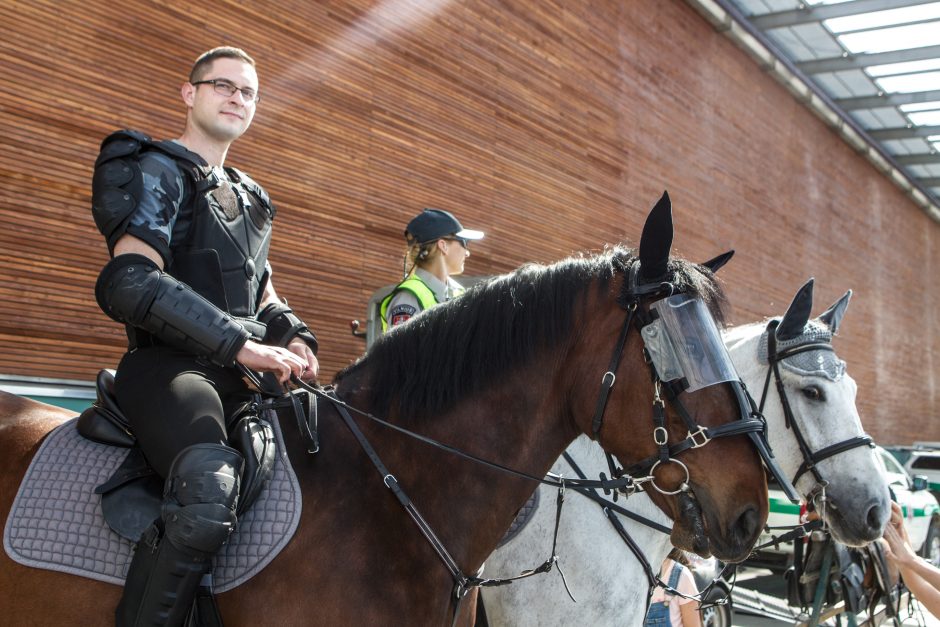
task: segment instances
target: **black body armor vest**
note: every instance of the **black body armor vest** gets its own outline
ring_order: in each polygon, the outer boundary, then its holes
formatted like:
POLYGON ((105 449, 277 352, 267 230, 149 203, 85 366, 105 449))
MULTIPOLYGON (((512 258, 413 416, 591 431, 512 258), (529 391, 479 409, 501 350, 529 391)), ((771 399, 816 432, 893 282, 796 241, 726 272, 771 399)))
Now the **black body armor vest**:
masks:
POLYGON ((213 169, 177 159, 181 169, 189 172, 195 188, 187 207, 181 209, 180 219, 187 218, 190 222, 184 236, 169 243, 173 259, 165 272, 186 284, 221 309, 237 317, 252 318, 256 315, 263 290, 268 279, 267 262, 274 211, 263 189, 234 168, 225 168, 230 181, 223 180, 213 169))

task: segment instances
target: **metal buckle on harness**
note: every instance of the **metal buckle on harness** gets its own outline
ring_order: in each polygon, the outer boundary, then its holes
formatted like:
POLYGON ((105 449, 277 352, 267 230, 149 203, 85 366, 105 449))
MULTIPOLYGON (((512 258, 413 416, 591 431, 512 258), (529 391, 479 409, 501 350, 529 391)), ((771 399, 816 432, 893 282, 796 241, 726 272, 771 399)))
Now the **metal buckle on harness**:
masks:
POLYGON ((701 427, 695 432, 688 432, 686 437, 692 441, 692 448, 699 448, 708 443, 710 439, 705 432, 705 427, 701 427))
POLYGON ((665 427, 655 427, 653 433, 654 443, 660 446, 665 445, 668 440, 668 433, 665 427))

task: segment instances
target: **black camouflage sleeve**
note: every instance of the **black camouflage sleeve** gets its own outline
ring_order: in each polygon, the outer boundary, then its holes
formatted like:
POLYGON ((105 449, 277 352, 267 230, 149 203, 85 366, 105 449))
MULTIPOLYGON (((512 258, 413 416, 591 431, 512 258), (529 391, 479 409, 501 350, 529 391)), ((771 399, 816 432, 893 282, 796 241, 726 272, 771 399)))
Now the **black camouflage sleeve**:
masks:
POLYGON ((126 232, 142 240, 155 249, 162 257, 165 265, 169 265, 171 258, 170 247, 171 235, 178 219, 186 190, 185 181, 175 161, 168 156, 155 152, 148 152, 141 155, 139 162, 143 180, 143 193, 128 224, 126 232))

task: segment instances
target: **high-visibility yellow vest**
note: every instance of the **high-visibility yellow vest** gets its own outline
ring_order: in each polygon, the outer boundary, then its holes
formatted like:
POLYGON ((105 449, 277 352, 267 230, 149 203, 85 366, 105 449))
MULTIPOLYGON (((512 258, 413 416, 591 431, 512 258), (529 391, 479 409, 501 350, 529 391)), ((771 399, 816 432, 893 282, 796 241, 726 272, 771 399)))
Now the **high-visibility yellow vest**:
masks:
MULTIPOLYGON (((389 327, 387 316, 388 306, 395 295, 402 290, 407 290, 417 298, 422 310, 431 308, 439 303, 434 292, 419 276, 412 274, 399 284, 381 301, 380 310, 380 315, 383 333, 387 331, 389 327)), ((455 296, 464 291, 461 289, 454 292, 455 296)))

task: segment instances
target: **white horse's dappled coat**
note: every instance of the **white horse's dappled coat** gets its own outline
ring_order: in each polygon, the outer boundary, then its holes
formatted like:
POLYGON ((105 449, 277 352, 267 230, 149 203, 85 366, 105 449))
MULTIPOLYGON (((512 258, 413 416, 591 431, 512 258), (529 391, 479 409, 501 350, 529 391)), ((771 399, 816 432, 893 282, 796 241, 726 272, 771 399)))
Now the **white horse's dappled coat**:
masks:
MULTIPOLYGON (((559 564, 578 603, 570 601, 558 572, 527 578, 506 586, 483 589, 489 624, 502 626, 591 625, 642 625, 649 585, 644 570, 595 502, 569 491, 558 531, 559 564)), ((806 352, 796 366, 781 365, 780 372, 793 413, 812 451, 864 434, 855 405, 856 385, 832 353, 806 352), (813 362, 821 365, 814 373, 813 362)), ((861 545, 881 536, 889 511, 888 489, 876 466, 872 450, 863 446, 846 451, 818 463, 819 474, 828 482, 826 518, 836 539, 848 545, 861 545)), ((550 553, 555 519, 555 490, 542 485, 541 504, 531 521, 513 540, 493 553, 486 563, 487 577, 509 576, 540 564, 550 553)), ((758 402, 769 367, 760 346, 767 322, 728 329, 723 337, 742 380, 758 402)), ((780 325, 802 330, 790 343, 835 333, 848 303, 849 293, 818 318, 808 320, 812 299, 812 280, 798 294, 780 325)), ((786 427, 781 403, 772 380, 764 408, 771 446, 784 472, 792 479, 803 460, 796 438, 786 427)), ((623 524, 656 571, 671 548, 668 535, 622 517, 623 524)), ((603 452, 584 435, 567 450, 589 478, 608 471, 603 452)), ((666 527, 672 523, 642 492, 619 504, 666 527)), ((795 484, 804 498, 816 489, 816 478, 807 472, 795 484)), ((551 471, 570 477, 575 475, 563 458, 558 460, 551 471)))

